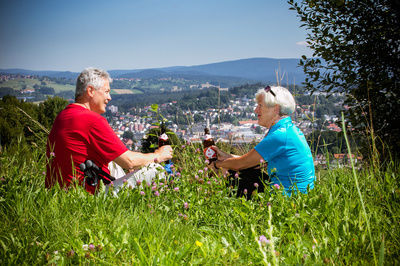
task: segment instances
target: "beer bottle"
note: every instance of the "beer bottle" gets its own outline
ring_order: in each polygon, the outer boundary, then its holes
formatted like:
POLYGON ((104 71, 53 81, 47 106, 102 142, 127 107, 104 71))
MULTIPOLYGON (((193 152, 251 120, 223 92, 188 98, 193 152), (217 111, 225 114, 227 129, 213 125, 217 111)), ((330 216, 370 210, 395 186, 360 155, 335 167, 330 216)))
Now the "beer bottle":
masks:
POLYGON ((205 128, 204 131, 203 147, 204 149, 203 151, 206 158, 210 163, 217 160, 217 152, 212 146, 216 145, 215 144, 215 142, 211 134, 210 135, 210 130, 207 128, 205 128))
POLYGON ((162 126, 161 129, 161 133, 158 140, 158 147, 161 147, 165 145, 170 145, 169 139, 167 134, 166 133, 165 127, 162 126))
MULTIPOLYGON (((166 128, 163 122, 160 127, 160 135, 158 141, 158 146, 159 148, 165 145, 170 145, 170 143, 168 135, 166 133, 166 128)), ((173 166, 171 159, 165 163, 164 168, 167 172, 168 174, 172 174, 173 172, 172 168, 173 166)))

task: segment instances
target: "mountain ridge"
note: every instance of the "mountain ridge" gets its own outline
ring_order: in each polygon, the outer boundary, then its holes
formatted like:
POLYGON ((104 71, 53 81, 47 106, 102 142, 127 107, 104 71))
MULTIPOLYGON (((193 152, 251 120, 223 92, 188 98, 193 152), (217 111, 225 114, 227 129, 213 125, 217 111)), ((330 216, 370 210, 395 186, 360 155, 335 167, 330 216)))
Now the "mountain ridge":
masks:
MULTIPOLYGON (((283 77, 284 80, 300 82, 304 81, 305 75, 302 70, 298 65, 300 58, 284 58, 278 59, 270 58, 256 57, 254 58, 238 59, 206 64, 186 66, 175 66, 156 68, 121 70, 108 70, 112 78, 148 78, 165 77, 169 75, 185 78, 185 76, 203 76, 233 78, 245 79, 251 81, 255 81, 272 82, 276 81, 276 73, 283 77)), ((14 68, 12 69, 0 69, 0 73, 11 74, 19 74, 45 76, 63 78, 76 78, 79 74, 78 72, 64 71, 53 71, 49 70, 41 71, 14 68)))

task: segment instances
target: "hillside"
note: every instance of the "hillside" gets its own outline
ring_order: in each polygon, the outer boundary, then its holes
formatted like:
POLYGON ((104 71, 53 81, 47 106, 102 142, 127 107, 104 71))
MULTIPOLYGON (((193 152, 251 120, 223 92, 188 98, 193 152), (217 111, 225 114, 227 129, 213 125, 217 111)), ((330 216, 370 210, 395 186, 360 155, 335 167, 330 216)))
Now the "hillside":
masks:
MULTIPOLYGON (((250 58, 244 59, 220 62, 201 65, 187 66, 174 66, 162 68, 122 70, 108 70, 110 74, 113 78, 156 78, 172 76, 190 79, 198 78, 205 79, 232 79, 244 81, 259 81, 276 82, 276 71, 282 74, 287 75, 290 83, 294 80, 298 83, 304 80, 304 74, 298 66, 299 59, 283 59, 261 58, 250 58)), ((79 73, 66 71, 61 72, 55 71, 37 71, 22 69, 0 69, 0 73, 9 74, 18 74, 44 76, 59 78, 75 79, 79 73)), ((284 76, 284 82, 288 79, 284 76)))

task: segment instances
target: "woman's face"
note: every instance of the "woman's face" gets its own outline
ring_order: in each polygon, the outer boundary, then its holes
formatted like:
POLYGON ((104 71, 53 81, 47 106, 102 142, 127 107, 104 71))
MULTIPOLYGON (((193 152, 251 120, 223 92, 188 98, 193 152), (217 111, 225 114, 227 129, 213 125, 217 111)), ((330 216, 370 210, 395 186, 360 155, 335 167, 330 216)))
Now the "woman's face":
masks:
POLYGON ((264 95, 260 95, 260 97, 258 97, 258 104, 255 110, 255 112, 257 115, 258 119, 258 123, 259 125, 264 127, 269 128, 273 125, 279 116, 276 111, 277 109, 277 105, 275 106, 270 107, 265 104, 264 99, 264 95))

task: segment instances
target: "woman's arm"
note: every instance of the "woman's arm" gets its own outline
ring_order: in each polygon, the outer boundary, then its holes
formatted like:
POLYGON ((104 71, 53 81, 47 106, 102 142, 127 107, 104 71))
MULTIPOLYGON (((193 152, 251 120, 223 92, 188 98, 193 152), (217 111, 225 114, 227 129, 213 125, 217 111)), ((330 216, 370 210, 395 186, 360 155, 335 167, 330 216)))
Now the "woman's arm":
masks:
POLYGON ((215 164, 216 168, 223 168, 237 171, 239 170, 248 168, 256 166, 260 164, 261 159, 263 159, 259 153, 254 149, 251 150, 251 151, 241 156, 227 158, 222 160, 221 161, 219 157, 215 164))

